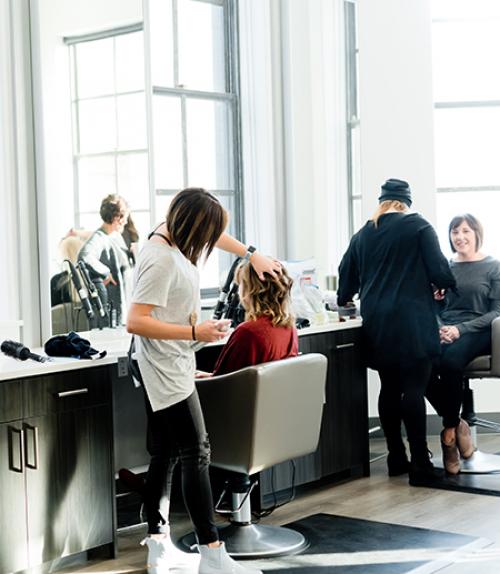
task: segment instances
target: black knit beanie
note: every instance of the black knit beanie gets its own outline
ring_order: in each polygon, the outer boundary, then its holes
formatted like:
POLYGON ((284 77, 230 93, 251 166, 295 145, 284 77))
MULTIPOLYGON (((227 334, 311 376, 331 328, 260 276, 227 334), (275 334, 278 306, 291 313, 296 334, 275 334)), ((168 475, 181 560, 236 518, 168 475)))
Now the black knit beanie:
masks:
POLYGON ((379 198, 379 202, 390 200, 396 200, 404 203, 410 208, 412 203, 411 195, 411 191, 408 183, 405 181, 397 179, 388 179, 381 187, 382 192, 379 198))

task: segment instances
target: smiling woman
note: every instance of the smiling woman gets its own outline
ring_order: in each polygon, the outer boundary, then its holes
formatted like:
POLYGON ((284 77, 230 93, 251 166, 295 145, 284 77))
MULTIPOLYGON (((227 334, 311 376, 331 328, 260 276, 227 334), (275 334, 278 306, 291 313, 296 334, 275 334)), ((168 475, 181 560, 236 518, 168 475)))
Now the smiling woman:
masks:
MULTIPOLYGON (((483 241, 483 226, 472 214, 464 214, 453 217, 448 228, 450 246, 455 255, 450 265, 457 284, 457 292, 447 292, 445 299, 441 301, 440 322, 441 355, 438 366, 432 377, 427 396, 440 416, 442 416, 444 429, 441 434, 444 465, 448 473, 453 474, 460 472, 460 458, 470 458, 474 451, 469 426, 459 416, 463 392, 462 380, 465 367, 475 357, 491 353, 491 323, 500 313, 500 262, 480 251, 483 241)), ((435 299, 442 299, 439 295, 435 299)))

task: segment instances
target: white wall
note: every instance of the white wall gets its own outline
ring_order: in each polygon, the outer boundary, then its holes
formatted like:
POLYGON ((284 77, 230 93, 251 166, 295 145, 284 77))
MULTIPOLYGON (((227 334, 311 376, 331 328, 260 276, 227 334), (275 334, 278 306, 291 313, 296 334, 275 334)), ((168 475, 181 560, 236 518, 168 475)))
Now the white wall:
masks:
POLYGON ((2 335, 22 340, 29 345, 40 340, 40 335, 38 319, 40 308, 38 273, 37 210, 34 175, 33 119, 31 93, 31 73, 28 0, 0 0, 0 132, 1 136, 0 151, 0 328, 2 335), (24 320, 24 326, 19 330, 24 320))
POLYGON ((419 0, 415 2, 402 2, 398 0, 358 0, 359 65, 363 207, 364 218, 368 219, 375 209, 381 185, 386 179, 392 177, 407 180, 412 188, 414 200, 413 207, 433 223, 435 219, 432 71, 430 0, 419 0))

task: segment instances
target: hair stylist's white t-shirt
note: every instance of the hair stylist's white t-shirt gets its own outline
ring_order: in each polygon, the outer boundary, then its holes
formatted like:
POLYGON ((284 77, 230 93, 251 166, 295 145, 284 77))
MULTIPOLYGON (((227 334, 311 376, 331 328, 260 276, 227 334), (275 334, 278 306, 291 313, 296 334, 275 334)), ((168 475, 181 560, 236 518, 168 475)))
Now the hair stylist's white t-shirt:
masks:
MULTIPOLYGON (((151 315, 160 321, 182 325, 190 325, 190 315, 194 312, 200 317, 200 298, 198 269, 176 248, 166 244, 149 241, 141 250, 136 267, 132 303, 155 305, 151 315)), ((147 394, 153 410, 160 410, 186 399, 194 390, 195 359, 190 340, 162 340, 136 336, 136 352, 134 356, 137 360, 147 394)))

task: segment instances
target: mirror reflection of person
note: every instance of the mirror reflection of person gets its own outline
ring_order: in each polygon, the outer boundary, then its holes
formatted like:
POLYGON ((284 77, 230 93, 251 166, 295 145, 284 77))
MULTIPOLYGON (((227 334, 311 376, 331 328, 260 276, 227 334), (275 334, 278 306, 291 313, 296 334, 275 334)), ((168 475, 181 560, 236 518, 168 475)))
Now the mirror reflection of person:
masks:
POLYGON ((89 270, 90 276, 96 287, 105 309, 114 315, 114 320, 118 326, 124 322, 126 314, 126 296, 127 290, 126 281, 130 271, 130 265, 125 244, 121 235, 129 216, 129 210, 124 198, 112 193, 103 199, 100 208, 100 214, 102 221, 100 228, 93 232, 81 248, 78 258, 84 261, 89 270))
MULTIPOLYGON (((298 337, 294 319, 290 309, 290 293, 293 282, 283 267, 280 276, 274 278, 266 274, 262 280, 247 262, 242 262, 235 272, 235 280, 239 287, 239 295, 241 304, 245 310, 245 321, 236 327, 224 347, 215 365, 212 375, 215 376, 233 372, 242 368, 298 355, 298 337)), ((198 372, 197 376, 206 374, 198 372)))
MULTIPOLYGON (((134 355, 145 390, 146 408, 148 420, 148 448, 151 458, 143 493, 144 504, 148 525, 148 535, 143 542, 148 548, 148 573, 167 574, 169 567, 179 560, 179 552, 170 539, 169 504, 172 476, 175 465, 180 461, 184 500, 193 524, 201 557, 199 574, 218 573, 251 574, 257 571, 232 560, 219 540, 215 522, 209 472, 210 447, 197 391, 194 382, 195 361, 192 340, 211 342, 223 338, 229 321, 208 320, 197 322, 201 312, 198 262, 209 255, 215 246, 242 257, 248 253, 244 245, 224 232, 227 222, 227 213, 215 196, 200 188, 188 188, 177 194, 170 205, 166 220, 152 233, 140 252, 135 270, 135 283, 132 302, 128 313, 127 328, 134 336, 136 351, 134 355)), ((278 262, 254 252, 247 257, 260 276, 280 274, 281 267, 278 262)))
POLYGON ((441 434, 444 467, 449 474, 457 474, 460 470, 460 458, 469 459, 475 451, 469 426, 459 415, 463 396, 463 372, 468 363, 476 357, 491 354, 491 322, 500 315, 500 262, 481 251, 484 233, 481 224, 471 213, 455 216, 450 222, 448 231, 450 244, 454 257, 450 265, 457 284, 457 292, 448 292, 444 298, 436 293, 436 299, 441 300, 440 321, 441 355, 427 392, 427 397, 443 420, 443 430, 441 434))
POLYGON ((338 305, 343 306, 350 302, 355 294, 359 293, 367 364, 378 371, 381 383, 379 399, 379 416, 388 447, 388 472, 392 476, 409 472, 409 484, 417 486, 432 483, 439 475, 429 459, 426 436, 426 412, 424 396, 431 372, 433 359, 440 354, 440 342, 433 295, 433 287, 444 290, 455 286, 455 281, 446 259, 440 249, 436 233, 430 224, 417 213, 407 213, 412 203, 409 185, 403 180, 389 179, 382 187, 378 209, 370 220, 353 237, 339 267, 338 305), (405 424, 411 456, 409 463, 401 434, 401 420, 405 424))

